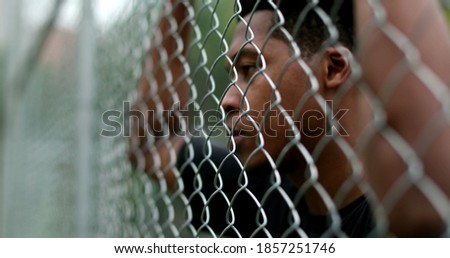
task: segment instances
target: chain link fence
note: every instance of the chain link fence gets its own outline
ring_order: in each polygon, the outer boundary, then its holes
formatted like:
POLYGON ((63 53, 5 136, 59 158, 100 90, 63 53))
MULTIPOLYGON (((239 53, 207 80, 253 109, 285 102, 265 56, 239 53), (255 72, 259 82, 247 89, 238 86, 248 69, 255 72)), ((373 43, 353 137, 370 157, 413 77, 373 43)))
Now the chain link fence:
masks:
POLYGON ((0 1, 0 14, 13 27, 0 26, 0 72, 2 84, 2 152, 0 234, 6 237, 317 237, 448 236, 450 213, 450 167, 446 155, 450 149, 449 128, 450 109, 448 65, 450 61, 448 27, 444 21, 449 2, 417 1, 417 7, 406 9, 406 1, 397 5, 386 1, 279 1, 169 0, 122 1, 119 13, 103 25, 96 20, 102 13, 101 1, 42 1, 42 5, 24 1, 0 1), (22 15, 28 8, 39 10, 43 18, 35 28, 22 15), (69 14, 77 18, 73 26, 61 26, 61 19, 69 14))

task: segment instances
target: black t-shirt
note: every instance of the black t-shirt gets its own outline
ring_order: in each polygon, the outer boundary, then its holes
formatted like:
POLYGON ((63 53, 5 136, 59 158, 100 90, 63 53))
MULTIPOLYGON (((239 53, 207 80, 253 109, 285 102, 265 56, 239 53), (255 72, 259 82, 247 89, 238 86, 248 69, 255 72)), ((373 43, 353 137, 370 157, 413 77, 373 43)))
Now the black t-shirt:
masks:
POLYGON ((341 222, 340 227, 332 227, 332 222, 330 216, 317 216, 309 213, 304 198, 295 204, 295 210, 289 208, 286 198, 291 202, 295 199, 297 190, 283 174, 279 189, 274 187, 271 169, 262 169, 244 174, 235 156, 230 154, 226 148, 212 144, 209 149, 204 140, 194 139, 191 144, 184 145, 180 151, 177 162, 184 184, 184 193, 190 200, 190 207, 192 211, 192 225, 198 229, 213 231, 218 235, 230 237, 301 237, 303 232, 309 237, 333 237, 342 235, 335 231, 340 231, 350 237, 366 237, 374 227, 370 205, 364 195, 339 211, 341 222), (294 226, 292 217, 292 213, 298 213, 300 217, 300 226, 294 226))

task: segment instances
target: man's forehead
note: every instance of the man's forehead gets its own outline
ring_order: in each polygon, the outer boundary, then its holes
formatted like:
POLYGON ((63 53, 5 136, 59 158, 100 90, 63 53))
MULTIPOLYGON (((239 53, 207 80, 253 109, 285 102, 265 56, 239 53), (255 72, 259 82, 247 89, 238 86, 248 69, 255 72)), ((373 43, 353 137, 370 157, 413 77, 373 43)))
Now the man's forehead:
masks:
POLYGON ((241 21, 238 23, 234 34, 230 49, 230 53, 234 53, 247 41, 254 36, 254 43, 263 42, 267 35, 267 34, 273 25, 273 11, 267 10, 262 10, 260 11, 256 11, 253 15, 249 14, 244 17, 245 22, 241 21))

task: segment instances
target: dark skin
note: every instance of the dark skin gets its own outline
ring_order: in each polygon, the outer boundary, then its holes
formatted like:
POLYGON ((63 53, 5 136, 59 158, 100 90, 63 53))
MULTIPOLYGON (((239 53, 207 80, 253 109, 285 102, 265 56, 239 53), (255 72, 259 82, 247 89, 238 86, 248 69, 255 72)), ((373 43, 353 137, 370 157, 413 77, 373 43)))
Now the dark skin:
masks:
MULTIPOLYGON (((160 43, 154 42, 154 45, 159 45, 160 49, 155 47, 149 50, 146 60, 144 60, 143 71, 138 87, 138 98, 133 106, 134 110, 139 110, 144 114, 149 114, 147 110, 157 110, 157 105, 161 105, 163 110, 183 110, 187 102, 189 95, 189 88, 187 82, 181 78, 185 72, 182 61, 175 54, 179 52, 186 52, 187 48, 190 29, 189 23, 184 26, 178 26, 173 35, 168 33, 172 28, 169 20, 165 18, 160 20, 159 31, 162 37, 160 43), (170 69, 170 73, 172 80, 168 83, 164 69, 170 69), (167 57, 167 63, 161 62, 161 49, 167 57), (169 89, 175 88, 174 93, 169 89), (173 108, 176 101, 178 106, 173 108), (176 40, 181 39, 181 42, 176 40)), ((174 190, 176 187, 177 176, 173 170, 174 165, 176 161, 174 157, 184 142, 182 138, 171 135, 165 136, 160 133, 163 123, 167 123, 170 128, 178 128, 181 121, 179 116, 175 115, 170 117, 168 121, 163 121, 152 116, 150 117, 146 116, 144 126, 137 121, 133 122, 136 132, 130 140, 130 158, 131 162, 141 169, 145 171, 155 179, 159 179, 166 188, 174 190), (154 148, 148 144, 150 136, 154 142, 154 148)), ((167 8, 171 8, 172 15, 178 25, 182 24, 186 20, 187 6, 178 1, 172 0, 167 8)), ((186 115, 182 112, 176 114, 186 115)))
MULTIPOLYGON (((363 194, 354 178, 357 173, 373 190, 378 201, 374 203, 374 209, 383 208, 389 232, 397 236, 437 236, 445 230, 446 225, 442 217, 449 211, 450 181, 450 160, 447 156, 450 145, 450 131, 449 120, 442 111, 446 108, 440 99, 449 89, 449 85, 441 82, 450 82, 450 38, 447 25, 436 1, 428 0, 400 1, 381 1, 386 11, 388 20, 407 39, 420 55, 420 60, 435 77, 435 84, 423 79, 418 71, 409 70, 396 84, 389 98, 383 92, 388 77, 405 56, 404 48, 396 45, 395 40, 378 28, 374 29, 368 24, 373 18, 372 8, 365 0, 355 1, 358 51, 354 57, 348 49, 341 46, 331 47, 306 59, 291 60, 293 49, 286 40, 266 36, 271 24, 273 12, 267 11, 258 11, 249 23, 255 37, 252 45, 247 45, 242 55, 237 55, 245 40, 245 25, 240 22, 235 33, 228 55, 234 62, 234 66, 228 68, 237 80, 236 84, 228 90, 222 101, 222 106, 228 113, 228 125, 234 132, 230 146, 239 156, 248 171, 257 173, 257 168, 268 164, 277 167, 280 172, 287 173, 295 185, 301 188, 310 177, 315 175, 321 188, 310 188, 305 195, 310 212, 317 214, 326 214, 330 211, 323 201, 324 194, 336 202, 337 209, 344 207, 363 194), (330 141, 322 147, 324 123, 317 115, 322 111, 319 100, 339 100, 334 110, 345 109, 349 111, 339 122, 349 135, 341 138, 360 160, 362 170, 355 170, 342 148, 336 141, 330 141), (361 90, 364 86, 381 98, 386 120, 382 128, 376 128, 373 123, 376 112, 370 99, 361 90), (356 84, 343 95, 339 90, 347 81, 352 72, 350 63, 353 58, 361 65, 363 85, 356 84), (413 160, 423 168, 410 168, 391 142, 401 140, 416 154, 413 160), (283 149, 293 138, 285 136, 286 130, 290 128, 289 121, 294 121, 302 134, 296 145, 289 151, 283 149), (420 173, 420 179, 413 184, 407 184, 401 194, 395 192, 401 182, 411 182, 411 169, 420 173), (267 111, 267 105, 276 101, 281 103, 271 109, 275 116, 265 118, 251 114, 267 111), (295 115, 281 116, 281 109, 296 110, 295 115), (348 181, 353 182, 348 190, 342 193, 342 185, 348 181), (434 94, 430 87, 441 88, 442 94, 434 94), (390 130, 397 132, 397 140, 390 138, 390 130), (265 151, 253 152, 263 142, 265 151), (243 116, 242 110, 257 111, 243 116), (443 199, 436 204, 432 200, 437 196, 443 199), (420 26, 421 31, 414 30, 424 20, 428 21, 420 26), (279 95, 273 95, 273 88, 278 89, 279 95), (388 203, 396 196, 393 207, 388 203), (309 131, 302 130, 301 125, 306 126, 309 131), (299 100, 303 100, 303 106, 298 106, 299 100), (311 84, 315 90, 311 97, 311 84), (367 136, 368 129, 375 130, 367 136), (265 73, 257 73, 262 67, 265 73), (286 155, 280 155, 281 151, 286 151, 286 155), (244 128, 245 133, 238 133, 244 128), (254 133, 261 129, 261 134, 254 133)), ((171 135, 151 151, 145 144, 147 139, 140 139, 132 149, 132 159, 139 155, 142 168, 173 190, 177 189, 177 177, 174 165, 178 151, 186 139, 171 135), (158 157, 157 168, 154 161, 155 150, 158 157)), ((169 65, 173 78, 180 78, 183 73, 181 61, 173 61, 169 65)), ((149 88, 148 75, 143 75, 139 88, 139 96, 148 96, 149 88)), ((170 94, 161 89, 159 93, 164 107, 168 109, 171 105, 170 94)), ((147 71, 153 74, 157 86, 164 85, 162 70, 153 72, 150 66, 147 71)), ((188 91, 182 80, 176 90, 182 101, 187 99, 188 91)), ((158 61, 157 51, 149 51, 149 59, 154 63, 158 61)), ((169 56, 176 51, 167 42, 163 45, 169 56)), ((186 14, 182 10, 174 14, 179 23, 186 14)), ((150 98, 144 101, 148 109, 156 108, 150 98)), ((163 21, 160 27, 163 34, 168 30, 163 21)), ((186 34, 181 33, 186 43, 186 34)))
MULTIPOLYGON (((238 79, 236 85, 228 90, 222 101, 222 106, 228 114, 228 125, 235 133, 231 141, 236 147, 237 153, 248 171, 256 173, 259 167, 271 161, 276 161, 280 163, 281 173, 288 173, 294 184, 301 187, 309 177, 304 175, 306 170, 311 170, 319 175, 318 181, 326 191, 329 198, 334 199, 341 186, 351 176, 346 170, 348 165, 346 157, 335 144, 331 143, 325 148, 316 160, 314 167, 306 166, 306 158, 300 149, 303 144, 310 154, 324 135, 325 128, 324 119, 318 119, 323 112, 317 100, 312 97, 307 100, 300 113, 294 117, 286 117, 280 114, 280 109, 272 108, 272 117, 265 119, 261 116, 242 116, 242 110, 257 111, 251 113, 262 114, 267 111, 267 103, 274 102, 273 85, 277 86, 281 101, 280 106, 285 110, 296 110, 299 102, 308 92, 308 84, 313 79, 318 86, 318 94, 332 97, 337 88, 345 82, 350 74, 350 65, 343 53, 351 54, 349 50, 343 47, 337 48, 330 48, 309 58, 306 63, 314 74, 316 78, 310 77, 299 62, 292 62, 290 47, 286 41, 275 37, 267 37, 268 32, 272 26, 273 11, 257 11, 248 23, 255 36, 253 44, 244 46, 246 41, 246 25, 242 22, 238 24, 232 41, 228 55, 231 59, 235 58, 235 71, 238 79), (298 144, 299 148, 293 148, 284 158, 278 155, 293 138, 286 137, 286 133, 290 128, 287 119, 295 120, 299 126, 301 140, 298 144), (258 52, 262 50, 263 60, 266 65, 264 72, 252 77, 258 69, 258 52), (259 127, 263 128, 262 133, 264 144, 264 151, 254 153, 255 148, 260 145, 259 135, 255 133, 259 127), (242 55, 236 55, 244 45, 242 55), (242 128, 246 128, 245 133, 238 134, 242 128), (247 121, 252 121, 256 126, 252 127, 252 123, 247 121), (243 91, 245 96, 243 101, 243 91)), ((315 214, 324 215, 330 212, 323 202, 323 193, 319 194, 318 189, 312 188, 305 195, 310 211, 315 214)), ((361 191, 354 186, 346 195, 337 208, 339 209, 346 206, 362 195, 361 191)), ((248 21, 249 16, 244 18, 248 21)))
MULTIPOLYGON (((394 193, 389 191, 402 180, 408 180, 408 168, 393 146, 386 139, 386 131, 382 131, 374 135, 368 145, 364 147, 363 158, 368 165, 367 174, 368 179, 384 208, 388 209, 389 230, 399 236, 438 236, 445 228, 445 224, 441 216, 450 209, 448 202, 450 194, 450 161, 447 154, 450 147, 450 132, 449 121, 442 113, 444 108, 436 96, 428 88, 435 87, 445 92, 449 90, 449 85, 442 82, 450 82, 450 74, 447 69, 450 65, 450 39, 448 27, 440 9, 438 1, 417 0, 413 1, 381 1, 387 12, 388 19, 410 42, 420 55, 422 65, 432 70, 425 81, 418 77, 418 72, 408 71, 397 83, 391 97, 383 103, 386 111, 387 125, 397 132, 416 153, 423 168, 419 171, 428 182, 422 180, 412 185, 408 185, 392 209, 385 202, 394 197, 394 193), (428 195, 432 189, 448 203, 432 203, 428 195), (430 76, 434 76, 441 84, 429 82, 430 76), (438 206, 444 211, 437 211, 438 206), (423 24, 423 17, 427 22, 423 24), (415 28, 421 28, 420 32, 415 28)), ((386 75, 390 74, 405 56, 404 47, 395 46, 393 39, 378 29, 367 31, 369 19, 373 19, 372 10, 366 1, 356 1, 358 38, 361 43, 358 55, 364 73, 363 78, 369 85, 373 91, 380 95, 386 86, 386 75)))

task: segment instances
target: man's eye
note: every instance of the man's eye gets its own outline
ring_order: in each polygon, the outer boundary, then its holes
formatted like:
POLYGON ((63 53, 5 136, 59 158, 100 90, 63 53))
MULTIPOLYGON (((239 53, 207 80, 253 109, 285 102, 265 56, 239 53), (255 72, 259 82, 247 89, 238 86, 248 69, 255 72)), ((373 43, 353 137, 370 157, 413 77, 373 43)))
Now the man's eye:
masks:
POLYGON ((256 70, 256 66, 254 65, 243 65, 242 67, 241 65, 241 70, 243 75, 244 75, 245 78, 248 78, 253 75, 253 74, 256 70))

